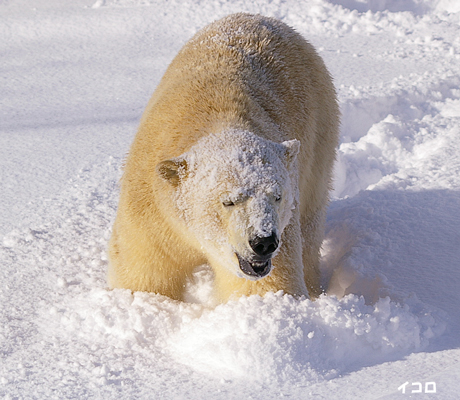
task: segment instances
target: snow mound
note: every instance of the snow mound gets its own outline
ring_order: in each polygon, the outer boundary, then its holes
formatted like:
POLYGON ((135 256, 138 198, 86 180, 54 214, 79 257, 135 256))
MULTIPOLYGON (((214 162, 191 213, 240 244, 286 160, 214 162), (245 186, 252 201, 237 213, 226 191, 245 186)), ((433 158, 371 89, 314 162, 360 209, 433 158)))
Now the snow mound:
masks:
POLYGON ((435 10, 439 12, 456 13, 460 12, 460 3, 456 0, 439 0, 436 6, 435 10))
POLYGON ((392 302, 388 298, 382 299, 372 306, 364 304, 364 298, 352 295, 339 299, 329 296, 323 296, 314 302, 307 299, 297 300, 280 292, 263 297, 252 296, 207 310, 198 318, 182 323, 169 339, 169 348, 176 360, 213 376, 236 377, 259 381, 267 381, 291 379, 315 381, 330 378, 370 363, 382 362, 425 347, 437 328, 434 318, 428 314, 417 315, 408 305, 402 306, 392 302))
POLYGON ((396 82, 390 87, 390 93, 383 97, 375 97, 351 99, 343 104, 342 139, 338 154, 338 161, 335 168, 335 189, 332 196, 339 198, 355 195, 362 190, 383 189, 458 189, 460 185, 460 165, 453 149, 460 147, 460 92, 458 88, 460 83, 458 76, 448 76, 436 82, 427 83, 428 76, 418 78, 412 87, 401 89, 396 82))
POLYGON ((72 340, 103 343, 108 352, 147 353, 154 359, 159 357, 187 365, 192 369, 221 379, 246 379, 260 383, 276 380, 317 381, 327 379, 360 367, 389 360, 425 348, 429 340, 439 333, 439 325, 429 313, 416 311, 409 306, 391 302, 389 298, 382 299, 374 305, 366 305, 362 297, 350 295, 340 300, 335 297, 324 296, 314 302, 307 299, 297 300, 280 292, 262 297, 254 296, 244 298, 210 309, 197 304, 180 303, 158 295, 124 290, 109 291, 98 288, 93 288, 46 310, 43 326, 52 334, 72 340))

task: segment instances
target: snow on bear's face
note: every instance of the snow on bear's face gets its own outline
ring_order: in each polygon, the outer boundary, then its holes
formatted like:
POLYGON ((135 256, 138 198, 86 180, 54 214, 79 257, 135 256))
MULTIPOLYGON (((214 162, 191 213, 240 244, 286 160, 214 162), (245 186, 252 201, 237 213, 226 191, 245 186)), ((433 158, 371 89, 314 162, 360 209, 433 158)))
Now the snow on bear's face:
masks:
POLYGON ((184 220, 190 234, 196 238, 212 264, 223 266, 238 276, 256 280, 268 275, 272 268, 271 260, 281 245, 280 240, 282 232, 288 224, 297 201, 297 167, 296 158, 299 148, 299 141, 293 140, 280 144, 264 139, 246 131, 230 131, 205 137, 180 157, 160 163, 158 167, 159 174, 174 186, 174 202, 180 217, 184 220))

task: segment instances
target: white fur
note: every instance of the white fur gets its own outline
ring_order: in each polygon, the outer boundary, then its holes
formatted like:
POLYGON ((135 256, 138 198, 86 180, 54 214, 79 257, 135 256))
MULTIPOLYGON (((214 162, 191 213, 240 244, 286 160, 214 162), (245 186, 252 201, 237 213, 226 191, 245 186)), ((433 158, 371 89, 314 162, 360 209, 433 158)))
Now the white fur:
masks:
POLYGON ((291 294, 317 296, 320 292, 319 253, 331 174, 338 134, 339 114, 334 87, 324 64, 311 45, 292 29, 279 21, 258 15, 234 14, 208 25, 187 43, 172 62, 146 108, 127 160, 121 186, 120 202, 109 249, 109 286, 157 292, 179 300, 183 299, 185 282, 197 266, 208 263, 214 272, 216 297, 223 301, 235 296, 266 293, 281 290, 291 294), (271 262, 257 257, 258 239, 266 237, 279 239, 278 247, 270 245, 271 262), (248 265, 262 272, 251 275, 248 265))

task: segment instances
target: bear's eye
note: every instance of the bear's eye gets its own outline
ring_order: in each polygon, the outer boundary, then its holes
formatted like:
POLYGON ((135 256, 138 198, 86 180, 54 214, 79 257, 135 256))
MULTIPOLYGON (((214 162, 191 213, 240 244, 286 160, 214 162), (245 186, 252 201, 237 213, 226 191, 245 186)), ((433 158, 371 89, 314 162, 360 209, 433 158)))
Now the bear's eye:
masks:
POLYGON ((234 202, 233 202, 229 200, 225 201, 223 201, 222 204, 226 207, 230 207, 235 205, 234 202))
POLYGON ((280 202, 281 200, 281 196, 276 196, 275 198, 275 202, 280 202))

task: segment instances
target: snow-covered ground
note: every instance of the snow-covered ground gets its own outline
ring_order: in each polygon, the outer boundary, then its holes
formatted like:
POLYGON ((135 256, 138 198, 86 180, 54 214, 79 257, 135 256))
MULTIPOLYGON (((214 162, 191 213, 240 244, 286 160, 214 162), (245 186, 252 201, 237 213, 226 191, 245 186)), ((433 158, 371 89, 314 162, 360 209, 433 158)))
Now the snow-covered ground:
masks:
POLYGON ((251 0, 72 0, 0 0, 0 297, 0 397, 7 399, 276 399, 282 396, 293 399, 459 399, 460 387, 460 3, 456 0, 251 0), (106 245, 116 210, 121 163, 135 132, 140 115, 170 60, 194 32, 213 20, 236 11, 257 12, 279 18, 294 27, 316 46, 334 77, 343 114, 342 131, 333 197, 329 210, 323 260, 324 280, 329 282, 329 294, 314 302, 277 294, 242 299, 214 307, 208 299, 213 277, 204 266, 189 285, 189 303, 179 303, 157 295, 105 288, 106 245))

